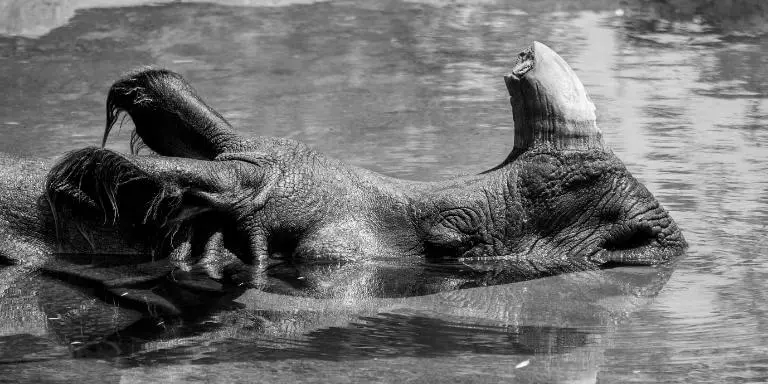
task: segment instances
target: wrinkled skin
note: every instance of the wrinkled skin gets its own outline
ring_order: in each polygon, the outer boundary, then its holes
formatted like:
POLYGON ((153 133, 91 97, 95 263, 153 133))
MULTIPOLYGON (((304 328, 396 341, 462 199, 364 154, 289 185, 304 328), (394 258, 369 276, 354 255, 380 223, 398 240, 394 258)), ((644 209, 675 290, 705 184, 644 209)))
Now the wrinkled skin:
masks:
POLYGON ((416 295, 443 290, 512 282, 577 271, 608 268, 620 265, 655 265, 681 254, 687 245, 677 226, 660 204, 611 151, 600 149, 559 149, 542 144, 514 153, 498 167, 477 175, 429 183, 394 179, 328 158, 293 140, 266 137, 246 138, 237 134, 222 117, 202 102, 181 76, 165 70, 146 69, 129 75, 113 85, 108 98, 108 128, 104 139, 122 111, 131 116, 136 127, 134 144, 147 145, 155 155, 122 154, 101 148, 88 148, 65 155, 49 172, 43 194, 41 177, 47 165, 13 165, 0 184, 8 193, 0 194, 0 253, 7 264, 20 268, 61 250, 82 253, 96 252, 149 254, 166 263, 169 281, 205 290, 210 287, 254 287, 269 291, 325 297, 353 293, 378 296, 416 295))

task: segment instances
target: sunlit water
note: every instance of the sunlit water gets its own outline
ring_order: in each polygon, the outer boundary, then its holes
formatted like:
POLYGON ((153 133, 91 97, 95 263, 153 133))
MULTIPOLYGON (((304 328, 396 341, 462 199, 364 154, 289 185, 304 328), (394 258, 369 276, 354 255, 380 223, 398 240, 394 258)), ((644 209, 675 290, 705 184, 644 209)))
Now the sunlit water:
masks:
POLYGON ((534 39, 550 45, 574 67, 598 107, 599 123, 614 151, 672 213, 691 245, 686 257, 671 268, 618 270, 570 275, 522 283, 405 299, 367 300, 353 297, 332 301, 279 297, 251 291, 237 300, 241 309, 214 315, 196 331, 147 340, 138 351, 114 358, 108 353, 71 359, 67 344, 72 332, 63 334, 40 305, 9 296, 0 301, 0 380, 95 381, 241 381, 542 382, 768 382, 768 251, 768 38, 713 29, 698 23, 661 21, 636 9, 621 10, 591 2, 578 6, 556 2, 435 1, 370 1, 321 3, 280 1, 221 1, 219 5, 182 3, 93 9, 97 1, 45 2, 0 2, 0 68, 0 151, 26 156, 53 157, 69 150, 100 143, 106 89, 122 72, 140 65, 157 64, 181 72, 240 132, 300 139, 321 152, 392 176, 428 180, 481 171, 499 163, 512 148, 512 117, 502 76, 510 70, 514 55, 534 39))

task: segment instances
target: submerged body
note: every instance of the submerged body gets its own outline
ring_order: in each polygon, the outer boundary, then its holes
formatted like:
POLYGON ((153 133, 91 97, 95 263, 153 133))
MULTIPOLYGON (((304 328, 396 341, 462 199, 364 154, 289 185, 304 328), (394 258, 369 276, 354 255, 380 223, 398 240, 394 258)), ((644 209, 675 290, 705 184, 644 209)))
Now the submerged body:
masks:
POLYGON ((204 296, 216 298, 251 287, 267 291, 324 297, 353 294, 372 296, 409 296, 450 289, 514 282, 564 273, 629 265, 655 265, 681 254, 687 245, 676 224, 651 194, 602 143, 592 107, 580 83, 561 58, 539 43, 522 55, 507 81, 513 100, 516 145, 508 158, 496 168, 477 175, 430 183, 393 179, 326 157, 293 140, 270 138, 245 138, 235 133, 224 119, 204 103, 178 74, 163 70, 146 69, 130 74, 113 85, 108 97, 107 135, 122 111, 136 123, 136 138, 160 156, 127 155, 92 147, 68 154, 47 172, 50 164, 3 159, 7 171, 0 184, 7 192, 0 200, 0 250, 6 275, 37 270, 96 287, 112 300, 139 297, 174 315, 204 296), (122 253, 144 256, 109 258, 98 266, 67 257, 73 253, 95 255, 122 253), (130 272, 119 270, 119 266, 132 265, 130 272))

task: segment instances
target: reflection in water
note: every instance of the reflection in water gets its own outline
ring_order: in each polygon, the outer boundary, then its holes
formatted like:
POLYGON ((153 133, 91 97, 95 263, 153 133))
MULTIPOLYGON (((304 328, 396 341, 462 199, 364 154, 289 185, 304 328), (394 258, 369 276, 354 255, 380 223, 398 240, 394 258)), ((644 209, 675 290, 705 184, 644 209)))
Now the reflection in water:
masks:
POLYGON ((505 374, 525 382, 534 382, 594 377, 604 358, 603 350, 610 345, 613 332, 626 318, 656 295, 669 277, 672 269, 625 268, 605 271, 578 273, 507 285, 446 292, 434 295, 400 299, 359 299, 323 300, 282 296, 253 291, 237 300, 245 305, 241 310, 214 316, 202 333, 164 343, 155 343, 156 350, 134 355, 123 362, 136 369, 164 364, 182 365, 255 363, 266 367, 291 361, 314 361, 340 370, 349 365, 376 364, 376 359, 411 359, 418 365, 470 358, 465 364, 451 371, 484 371, 484 367, 497 366, 491 375, 505 374), (535 371, 516 372, 513 366, 528 359, 534 359, 535 371))
POLYGON ((523 355, 568 353, 579 347, 585 347, 592 336, 588 333, 574 328, 558 328, 542 326, 521 326, 513 329, 458 323, 453 324, 439 319, 407 314, 382 314, 372 317, 364 317, 345 327, 332 327, 312 331, 299 340, 286 338, 255 342, 247 339, 231 339, 219 344, 213 344, 215 348, 201 354, 198 346, 172 348, 139 355, 132 359, 136 364, 156 363, 160 361, 171 363, 186 361, 212 363, 235 361, 302 359, 314 359, 335 361, 378 358, 409 357, 427 358, 431 357, 464 355, 470 353, 489 355, 523 355))
MULTIPOLYGON (((97 7, 101 8, 110 7, 125 7, 141 5, 157 5, 165 3, 200 2, 193 0, 52 0, 39 1, 17 0, 0 0, 0 34, 15 35, 29 37, 39 37, 58 27, 65 25, 75 14, 77 10, 97 7)), ((215 3, 236 6, 283 6, 297 4, 305 4, 317 2, 323 0, 216 0, 215 3)))
MULTIPOLYGON (((672 272, 671 268, 619 268, 611 270, 576 273, 507 285, 444 292, 433 295, 396 299, 346 298, 332 300, 282 296, 253 290, 236 299, 236 304, 172 330, 144 325, 139 329, 129 324, 136 320, 136 312, 89 297, 70 286, 40 277, 31 293, 18 294, 43 310, 33 316, 42 318, 44 330, 66 344, 75 341, 78 346, 61 347, 41 336, 35 336, 34 322, 17 322, 15 331, 0 337, 0 343, 6 345, 24 338, 31 344, 28 348, 8 350, 0 357, 0 363, 21 363, 10 377, 23 377, 27 369, 55 370, 74 349, 79 357, 110 357, 131 352, 130 356, 115 361, 125 375, 144 374, 156 375, 189 366, 214 365, 225 371, 232 364, 248 363, 263 367, 295 361, 323 361, 339 370, 350 364, 376 364, 376 359, 410 359, 441 364, 445 359, 470 358, 475 368, 506 362, 506 374, 526 382, 550 381, 559 378, 594 377, 603 361, 605 348, 609 347, 615 329, 639 308, 643 308, 662 288, 672 272), (515 372, 512 366, 534 358, 535 371, 515 372), (164 367, 158 371, 149 367, 164 367)), ((13 296, 1 300, 6 314, 16 314, 24 308, 13 308, 13 296)), ((499 375, 498 367, 489 374, 499 375)))
MULTIPOLYGON (((265 8, 275 1, 247 1, 248 8, 199 3, 104 9, 86 7, 94 2, 0 2, 0 30, 21 36, 0 37, 0 151, 26 155, 48 156, 100 142, 105 90, 121 71, 150 62, 178 70, 239 129, 257 135, 291 136, 335 157, 391 175, 426 180, 487 169, 503 159, 511 147, 512 121, 502 80, 517 51, 534 39, 548 43, 573 65, 597 105, 599 123, 612 149, 671 212, 683 229, 692 248, 665 286, 670 271, 603 271, 598 278, 579 275, 398 300, 311 301, 250 292, 235 301, 235 307, 195 323, 149 335, 138 332, 117 347, 142 352, 108 361, 63 359, 82 321, 94 321, 90 335, 95 356, 112 357, 111 346, 102 342, 142 313, 115 310, 102 300, 74 314, 68 326, 51 325, 54 307, 44 305, 61 287, 43 284, 0 299, 0 362, 37 361, 10 365, 17 377, 59 377, 62 370, 81 372, 82 377, 134 381, 262 380, 283 382, 303 378, 369 380, 385 377, 477 380, 647 382, 690 380, 697 382, 766 381, 768 365, 764 357, 768 343, 768 273, 762 241, 768 234, 768 130, 768 44, 750 20, 764 16, 758 4, 740 29, 731 12, 715 25, 705 24, 721 2, 686 13, 683 2, 666 2, 682 9, 674 19, 664 9, 628 4, 618 13, 614 2, 403 1, 322 2, 265 8), (531 365, 515 370, 516 364, 528 360, 531 365)), ((68 300, 88 303, 89 292, 61 291, 68 300)))
MULTIPOLYGON (((64 25, 75 13, 79 9, 95 7, 122 7, 134 5, 159 3, 163 0, 63 0, 41 1, 11 0, 1 0, 0 5, 0 33, 10 35, 17 35, 29 37, 37 37, 45 34, 57 27, 64 25)), ((165 0, 166 3, 173 0, 165 0)))

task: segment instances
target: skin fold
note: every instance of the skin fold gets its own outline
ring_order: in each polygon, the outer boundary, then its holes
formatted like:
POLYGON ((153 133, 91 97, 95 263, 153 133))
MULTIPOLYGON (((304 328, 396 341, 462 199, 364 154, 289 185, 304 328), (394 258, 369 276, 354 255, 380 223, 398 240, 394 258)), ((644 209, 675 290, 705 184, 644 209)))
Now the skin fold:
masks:
POLYGON ((333 298, 351 294, 371 296, 413 296, 448 290, 523 281, 566 273, 610 268, 625 265, 658 265, 682 255, 687 242, 666 210, 603 143, 594 121, 594 108, 569 66, 541 43, 522 53, 507 80, 515 118, 515 148, 500 165, 481 174, 435 182, 408 181, 388 177, 323 156, 300 142, 279 138, 242 136, 200 98, 179 74, 163 69, 144 68, 128 74, 113 85, 107 97, 107 126, 103 142, 124 113, 134 121, 133 148, 148 147, 148 155, 124 154, 93 146, 66 154, 55 162, 0 157, 0 289, 8 295, 23 276, 37 274, 69 286, 85 287, 129 310, 178 314, 251 288, 275 293, 333 298))

